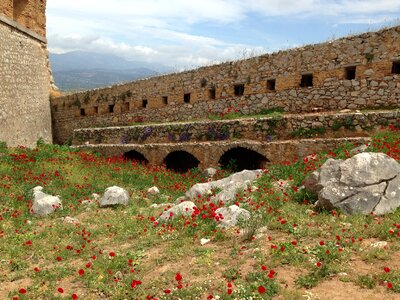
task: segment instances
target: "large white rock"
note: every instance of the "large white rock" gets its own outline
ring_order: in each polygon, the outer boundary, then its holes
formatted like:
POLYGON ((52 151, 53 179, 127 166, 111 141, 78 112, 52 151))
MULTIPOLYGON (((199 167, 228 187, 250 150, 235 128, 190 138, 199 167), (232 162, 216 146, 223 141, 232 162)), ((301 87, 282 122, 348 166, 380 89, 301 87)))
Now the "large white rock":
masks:
POLYGON ((400 164, 394 159, 383 153, 371 153, 365 152, 356 155, 344 161, 340 160, 329 159, 321 168, 319 172, 313 172, 305 182, 305 187, 310 191, 318 194, 318 206, 327 209, 339 208, 347 214, 354 214, 359 213, 367 215, 371 213, 382 215, 391 212, 400 207, 400 164))
POLYGON ((185 194, 186 198, 191 199, 195 199, 199 196, 203 196, 208 194, 210 190, 215 189, 222 190, 213 197, 210 201, 217 202, 221 201, 226 202, 233 200, 237 191, 237 190, 244 189, 251 185, 262 174, 262 170, 243 170, 243 171, 233 174, 230 176, 220 180, 203 183, 196 184, 189 189, 185 194))
POLYGON ((44 216, 48 215, 52 213, 58 209, 62 209, 62 203, 59 197, 55 196, 49 195, 43 192, 43 187, 39 186, 35 187, 32 191, 33 193, 33 202, 31 210, 31 213, 36 216, 44 216))
POLYGON ((223 207, 216 210, 215 212, 216 214, 221 216, 220 220, 219 220, 221 228, 222 227, 226 227, 224 228, 232 227, 236 226, 239 220, 248 220, 250 217, 250 212, 244 209, 239 207, 236 205, 232 205, 228 207, 223 207))
POLYGON ((127 206, 129 202, 130 199, 129 194, 126 190, 120 187, 117 186, 107 187, 103 196, 100 200, 99 202, 99 206, 102 207, 118 205, 122 205, 127 206))

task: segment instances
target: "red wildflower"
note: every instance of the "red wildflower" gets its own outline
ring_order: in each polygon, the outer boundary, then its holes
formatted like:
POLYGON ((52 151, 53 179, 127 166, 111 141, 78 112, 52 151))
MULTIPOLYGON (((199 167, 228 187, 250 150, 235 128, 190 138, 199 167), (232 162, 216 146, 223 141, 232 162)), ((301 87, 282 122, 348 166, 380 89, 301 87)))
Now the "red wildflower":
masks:
POLYGON ((263 294, 267 291, 266 290, 264 286, 259 286, 258 288, 258 292, 261 294, 263 294))
POLYGON ((60 293, 64 293, 64 292, 63 288, 60 287, 56 290, 60 293))
POLYGON ((387 273, 391 272, 390 271, 390 268, 388 267, 384 267, 384 271, 387 273))
POLYGON ((133 288, 136 288, 136 286, 141 284, 142 282, 139 280, 133 280, 131 284, 132 289, 133 288))
POLYGON ((84 275, 85 271, 82 269, 81 268, 78 272, 79 275, 82 276, 84 275))
POLYGON ((180 273, 176 273, 175 278, 176 281, 181 281, 182 279, 182 277, 180 273))
POLYGON ((22 289, 19 289, 19 293, 22 294, 26 294, 27 292, 28 291, 24 288, 20 288, 22 289))

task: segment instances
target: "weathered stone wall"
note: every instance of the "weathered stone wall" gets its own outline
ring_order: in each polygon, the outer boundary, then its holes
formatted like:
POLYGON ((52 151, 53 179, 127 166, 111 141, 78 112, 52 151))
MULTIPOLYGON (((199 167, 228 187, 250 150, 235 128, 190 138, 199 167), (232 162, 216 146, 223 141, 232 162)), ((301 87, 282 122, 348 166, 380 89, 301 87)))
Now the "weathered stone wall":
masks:
POLYGON ((382 126, 397 125, 400 117, 400 111, 372 111, 368 112, 319 113, 300 115, 286 115, 274 117, 249 118, 243 119, 213 121, 209 120, 190 122, 163 124, 143 125, 120 127, 78 129, 74 131, 73 145, 88 144, 140 144, 196 142, 248 140, 273 142, 271 141, 316 137, 342 137, 369 136, 372 132, 380 130, 382 126))
POLYGON ((27 146, 34 146, 39 137, 48 142, 52 142, 51 119, 50 104, 49 100, 50 94, 50 77, 48 57, 44 35, 45 31, 45 0, 36 1, 30 0, 21 4, 23 9, 20 13, 20 17, 14 20, 10 19, 12 15, 13 3, 20 2, 6 0, 1 2, 0 11, 0 118, 0 141, 5 141, 10 146, 22 145, 27 146))
POLYGON ((85 145, 75 146, 75 148, 80 149, 95 151, 102 154, 107 157, 122 156, 126 153, 133 150, 141 154, 152 164, 159 165, 163 164, 168 156, 178 151, 184 151, 194 156, 199 162, 198 169, 204 169, 211 166, 217 167, 222 155, 231 149, 240 147, 254 151, 262 155, 270 162, 277 163, 289 162, 295 159, 301 159, 309 155, 323 151, 329 152, 346 142, 357 146, 368 143, 371 140, 367 137, 356 137, 352 138, 328 139, 314 139, 292 140, 272 142, 265 142, 245 140, 235 141, 225 141, 203 142, 202 143, 192 142, 179 143, 173 144, 169 143, 165 144, 161 143, 151 144, 137 144, 121 145, 109 144, 85 145))
POLYGON ((286 112, 299 113, 320 110, 360 109, 368 107, 400 107, 400 76, 393 67, 400 59, 400 27, 393 27, 385 30, 344 38, 330 42, 284 51, 240 61, 221 64, 181 73, 156 77, 131 83, 64 96, 52 100, 53 124, 55 142, 62 143, 71 138, 73 129, 95 126, 116 126, 126 124, 131 120, 139 117, 145 121, 169 121, 201 119, 212 113, 223 112, 232 106, 244 114, 256 113, 264 108, 283 107, 286 112), (306 75, 312 73, 312 80, 306 75))
POLYGON ((46 0, 1 0, 0 5, 0 14, 1 14, 9 19, 14 21, 25 28, 37 33, 41 36, 45 37, 46 33, 46 18, 45 14, 46 6, 46 0))

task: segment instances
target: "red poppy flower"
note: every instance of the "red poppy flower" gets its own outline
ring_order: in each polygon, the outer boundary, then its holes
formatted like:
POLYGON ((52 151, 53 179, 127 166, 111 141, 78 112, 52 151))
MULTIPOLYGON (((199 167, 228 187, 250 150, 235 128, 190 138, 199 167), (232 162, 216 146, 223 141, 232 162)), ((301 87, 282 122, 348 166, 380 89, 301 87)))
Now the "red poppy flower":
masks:
POLYGON ((258 292, 261 294, 263 294, 267 291, 266 290, 264 286, 259 286, 258 288, 258 292))
POLYGON ((19 293, 22 294, 26 294, 27 292, 28 291, 24 288, 20 288, 22 289, 19 289, 19 293))
POLYGON ((180 273, 177 273, 175 276, 175 280, 177 281, 181 281, 182 279, 182 277, 180 273))
POLYGON ((79 275, 82 276, 84 275, 85 271, 82 269, 81 268, 78 272, 79 275))

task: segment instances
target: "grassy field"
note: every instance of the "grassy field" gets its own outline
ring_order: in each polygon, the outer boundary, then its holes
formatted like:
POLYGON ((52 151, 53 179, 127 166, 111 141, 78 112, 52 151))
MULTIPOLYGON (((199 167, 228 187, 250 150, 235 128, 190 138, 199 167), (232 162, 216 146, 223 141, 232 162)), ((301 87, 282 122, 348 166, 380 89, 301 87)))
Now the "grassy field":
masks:
MULTIPOLYGON (((253 218, 234 229, 220 229, 214 211, 222 205, 211 204, 208 197, 194 200, 199 210, 190 217, 181 217, 164 224, 157 224, 156 220, 169 204, 152 207, 152 204, 172 203, 192 185, 207 180, 196 169, 186 174, 177 174, 157 166, 143 166, 117 158, 107 159, 93 154, 75 151, 68 148, 40 144, 37 149, 0 147, 0 299, 271 299, 400 299, 400 210, 386 216, 347 216, 337 211, 319 211, 312 205, 317 199, 300 188, 305 176, 316 169, 329 157, 347 158, 352 145, 344 145, 338 149, 312 155, 307 158, 271 166, 251 189, 239 192, 233 202, 251 212, 253 218), (36 218, 29 213, 31 202, 30 190, 37 185, 43 186, 46 193, 60 195, 64 208, 45 218, 36 218), (113 185, 124 187, 132 195, 129 207, 99 208, 92 193, 102 194, 106 188, 113 185), (157 186, 162 193, 154 198, 147 195, 147 188, 157 186), (69 224, 60 219, 67 216, 78 218, 79 224, 69 224), (201 238, 211 239, 207 245, 200 245, 201 238)), ((393 128, 384 131, 374 138, 369 151, 385 152, 399 161, 400 132, 393 128)), ((224 178, 230 172, 221 170, 217 174, 217 178, 224 178)))

